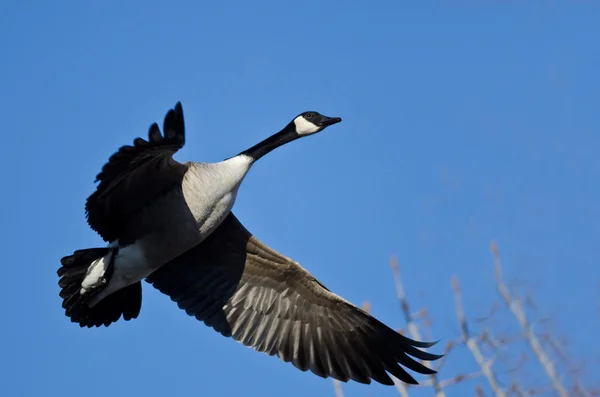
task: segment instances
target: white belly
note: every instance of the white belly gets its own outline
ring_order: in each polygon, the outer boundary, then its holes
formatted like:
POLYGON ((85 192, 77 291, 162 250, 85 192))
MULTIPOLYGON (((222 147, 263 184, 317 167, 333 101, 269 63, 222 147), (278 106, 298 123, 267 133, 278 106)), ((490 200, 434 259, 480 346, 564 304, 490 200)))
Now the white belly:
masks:
MULTIPOLYGON (((146 277, 153 271, 150 267, 150 262, 146 261, 143 248, 141 242, 137 242, 120 249, 114 259, 114 263, 113 272, 110 278, 108 285, 93 296, 87 304, 92 307, 105 297, 146 277)), ((83 293, 87 290, 86 286, 96 284, 100 278, 104 278, 113 253, 111 252, 105 257, 99 260, 93 262, 87 275, 82 284, 82 290, 79 292, 83 293)), ((118 241, 114 241, 109 245, 114 246, 118 244, 118 241)))

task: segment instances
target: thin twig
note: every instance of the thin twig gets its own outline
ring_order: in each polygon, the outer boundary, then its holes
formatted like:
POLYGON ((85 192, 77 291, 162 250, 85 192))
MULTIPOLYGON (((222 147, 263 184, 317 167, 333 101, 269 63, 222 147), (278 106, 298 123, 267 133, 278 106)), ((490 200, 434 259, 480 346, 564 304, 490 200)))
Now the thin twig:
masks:
POLYGON ((492 366, 492 362, 485 359, 477 343, 477 339, 470 335, 463 307, 459 283, 457 277, 452 277, 452 285, 455 295, 455 300, 457 316, 460 324, 464 342, 472 354, 474 358, 480 367, 482 372, 486 378, 496 396, 501 397, 506 397, 505 392, 500 387, 494 373, 491 368, 492 366))
POLYGON ((481 371, 476 371, 463 375, 458 375, 450 379, 442 380, 440 383, 440 387, 443 389, 456 384, 480 377, 482 375, 481 371))
POLYGON ((450 353, 456 346, 458 344, 454 341, 449 341, 447 344, 442 357, 437 361, 437 364, 434 369, 439 372, 440 368, 442 367, 450 353))
POLYGON ((510 389, 510 391, 514 394, 519 397, 526 397, 531 394, 527 392, 524 392, 518 384, 513 384, 510 389))
MULTIPOLYGON (((570 370, 574 373, 582 370, 576 366, 565 353, 561 344, 554 336, 548 335, 546 339, 555 352, 557 356, 565 362, 570 370)), ((585 397, 591 397, 591 395, 586 388, 578 379, 574 381, 574 389, 580 396, 585 397)))
POLYGON ((475 391, 476 389, 476 397, 485 397, 486 395, 481 386, 477 385, 475 391))
POLYGON ((582 397, 592 397, 592 394, 588 392, 586 388, 578 381, 575 382, 574 388, 576 392, 577 393, 582 397))
POLYGON ((520 302, 513 298, 508 288, 503 280, 499 251, 495 242, 491 242, 490 248, 494 259, 494 269, 496 277, 498 291, 517 320, 525 333, 526 339, 541 365, 550 379, 556 391, 560 397, 568 397, 568 393, 562 384, 553 363, 543 349, 537 337, 533 331, 520 302))
MULTIPOLYGON (((391 377, 398 391, 402 397, 409 397, 407 387, 407 385, 392 375, 391 377)), ((364 301, 366 302, 363 302, 362 307, 364 311, 370 314, 371 310, 371 305, 368 301, 364 301)))

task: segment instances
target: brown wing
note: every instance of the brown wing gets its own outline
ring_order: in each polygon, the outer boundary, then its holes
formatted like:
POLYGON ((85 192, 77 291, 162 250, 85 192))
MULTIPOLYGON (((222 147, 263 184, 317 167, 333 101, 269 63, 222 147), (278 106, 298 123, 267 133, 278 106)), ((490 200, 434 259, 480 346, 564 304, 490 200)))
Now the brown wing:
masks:
POLYGON ((271 355, 276 355, 303 371, 309 370, 322 377, 332 377, 344 382, 350 379, 363 383, 370 383, 371 379, 390 386, 394 383, 385 371, 408 383, 418 383, 400 365, 423 374, 436 373, 408 356, 430 361, 442 357, 421 351, 416 347, 429 347, 435 344, 414 341, 394 331, 364 311, 331 292, 299 264, 271 249, 252 236, 231 213, 222 224, 203 243, 152 274, 147 280, 177 303, 179 307, 219 332, 259 351, 271 355))
POLYGON ((129 218, 138 210, 143 207, 166 190, 181 182, 188 167, 172 159, 173 154, 179 150, 185 144, 185 131, 182 105, 178 102, 174 108, 168 111, 164 120, 164 137, 156 123, 152 124, 149 130, 148 139, 136 138, 133 145, 125 145, 113 154, 97 176, 96 181, 100 181, 97 189, 87 200, 85 209, 89 225, 100 234, 105 241, 112 241, 118 238, 123 238, 120 234, 129 218))

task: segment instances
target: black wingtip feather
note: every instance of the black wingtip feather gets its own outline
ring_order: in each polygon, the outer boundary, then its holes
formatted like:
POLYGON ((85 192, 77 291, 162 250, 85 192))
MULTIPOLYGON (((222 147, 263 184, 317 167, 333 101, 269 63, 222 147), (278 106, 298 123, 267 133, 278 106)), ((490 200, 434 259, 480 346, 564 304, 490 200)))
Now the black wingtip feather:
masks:
POLYGON ((420 348, 428 348, 433 346, 437 344, 440 340, 435 341, 431 342, 418 341, 410 338, 400 333, 398 333, 405 343, 412 346, 420 348))
POLYGON ((435 341, 431 342, 424 342, 420 341, 412 340, 411 344, 416 347, 423 348, 427 348, 435 346, 440 340, 435 341))
POLYGON ((183 110, 180 102, 178 102, 173 109, 170 110, 165 117, 163 125, 163 129, 166 139, 169 140, 179 139, 179 137, 183 138, 183 132, 185 129, 184 123, 183 110))
POLYGON ((145 148, 146 147, 150 145, 150 143, 144 139, 140 137, 134 139, 134 146, 139 149, 145 148))
POLYGON ((421 374, 430 375, 437 373, 435 370, 431 369, 416 361, 411 358, 405 354, 400 354, 396 359, 400 364, 416 372, 421 374))
POLYGON ((135 138, 133 142, 133 146, 127 145, 120 147, 118 151, 112 155, 97 176, 95 180, 101 182, 111 179, 117 174, 128 168, 131 161, 143 161, 144 157, 140 158, 144 151, 163 147, 167 150, 175 151, 181 148, 185 142, 185 127, 182 107, 179 101, 174 108, 169 110, 166 114, 164 120, 163 136, 157 123, 151 124, 148 134, 149 140, 148 142, 139 137, 135 138))
POLYGON ((163 136, 162 136, 159 128, 157 123, 153 123, 150 127, 148 132, 149 142, 154 145, 159 144, 163 141, 163 136))
POLYGON ((418 359, 428 361, 434 361, 439 359, 443 357, 443 355, 439 355, 423 351, 417 348, 416 348, 414 344, 408 344, 403 347, 405 353, 418 359))

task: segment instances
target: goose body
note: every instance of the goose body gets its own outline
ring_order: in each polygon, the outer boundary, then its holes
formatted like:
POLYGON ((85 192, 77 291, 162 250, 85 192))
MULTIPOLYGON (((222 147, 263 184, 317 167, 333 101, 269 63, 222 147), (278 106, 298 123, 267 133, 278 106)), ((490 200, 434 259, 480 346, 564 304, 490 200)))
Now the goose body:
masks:
POLYGON ((318 376, 369 383, 373 379, 384 384, 394 384, 387 372, 408 383, 417 383, 398 363, 423 374, 435 373, 407 355, 424 360, 434 360, 440 357, 417 349, 434 345, 412 340, 397 333, 357 307, 331 292, 295 261, 271 249, 248 232, 231 212, 241 183, 254 163, 268 152, 293 140, 316 133, 342 120, 324 116, 316 112, 303 112, 277 133, 238 155, 216 163, 188 162, 179 164, 172 156, 186 142, 182 107, 179 103, 165 115, 162 135, 156 123, 149 128, 148 139, 136 138, 133 145, 123 146, 109 160, 97 177, 99 185, 86 201, 88 224, 108 243, 107 247, 78 250, 62 259, 58 272, 64 309, 71 321, 87 327, 109 325, 121 317, 125 320, 136 318, 141 310, 141 283, 144 279, 177 303, 179 307, 222 334, 264 353, 275 355, 304 371, 309 369, 318 376))
MULTIPOLYGON (((238 189, 251 165, 251 159, 245 155, 240 155, 217 163, 185 162, 187 169, 182 179, 181 187, 176 186, 148 206, 136 217, 131 220, 135 225, 148 224, 146 231, 157 230, 153 233, 147 233, 132 243, 121 246, 114 258, 113 271, 107 286, 90 298, 89 306, 93 306, 110 294, 145 278, 171 259, 200 243, 223 221, 234 205, 238 189), (162 232, 166 229, 170 230, 168 234, 162 232)), ((96 285, 104 275, 104 270, 91 273, 84 280, 82 285, 96 285)), ((97 266, 107 266, 111 253, 107 258, 102 260, 97 266)), ((119 246, 119 240, 111 241, 110 246, 119 246)))

